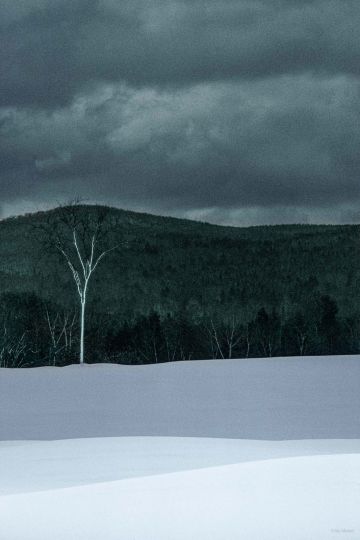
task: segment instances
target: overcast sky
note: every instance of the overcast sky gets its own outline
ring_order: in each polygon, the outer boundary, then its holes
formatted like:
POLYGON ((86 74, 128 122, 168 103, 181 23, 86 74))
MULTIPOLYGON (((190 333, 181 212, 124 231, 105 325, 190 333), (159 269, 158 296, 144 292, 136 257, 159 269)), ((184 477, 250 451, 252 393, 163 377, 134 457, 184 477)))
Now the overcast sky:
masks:
POLYGON ((360 78, 360 0, 0 0, 0 217, 45 208, 78 196, 126 208, 234 225, 301 222, 324 223, 360 222, 360 78))

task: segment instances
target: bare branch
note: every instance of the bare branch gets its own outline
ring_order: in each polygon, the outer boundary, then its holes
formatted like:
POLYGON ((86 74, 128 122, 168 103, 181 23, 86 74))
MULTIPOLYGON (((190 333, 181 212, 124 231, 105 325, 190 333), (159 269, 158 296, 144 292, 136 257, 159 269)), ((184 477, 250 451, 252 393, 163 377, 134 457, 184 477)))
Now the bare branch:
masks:
POLYGON ((84 273, 84 278, 86 278, 86 272, 84 263, 79 249, 76 235, 76 231, 74 227, 73 232, 73 242, 76 249, 77 254, 84 273))

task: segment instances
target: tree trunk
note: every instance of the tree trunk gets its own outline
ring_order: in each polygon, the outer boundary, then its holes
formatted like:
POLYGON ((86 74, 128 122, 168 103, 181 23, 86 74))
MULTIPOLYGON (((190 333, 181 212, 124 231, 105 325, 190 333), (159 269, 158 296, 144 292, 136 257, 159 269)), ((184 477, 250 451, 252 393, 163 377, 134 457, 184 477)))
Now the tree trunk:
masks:
POLYGON ((84 364, 84 340, 85 320, 85 301, 81 301, 81 327, 80 346, 80 365, 84 364))

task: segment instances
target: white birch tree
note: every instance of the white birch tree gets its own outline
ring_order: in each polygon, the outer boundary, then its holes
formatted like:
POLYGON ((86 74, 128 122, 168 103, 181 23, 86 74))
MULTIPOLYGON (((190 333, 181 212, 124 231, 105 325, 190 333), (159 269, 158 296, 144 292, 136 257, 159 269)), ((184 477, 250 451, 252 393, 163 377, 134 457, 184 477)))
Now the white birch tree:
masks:
POLYGON ((217 358, 219 357, 223 359, 228 358, 233 358, 234 351, 244 340, 244 334, 243 336, 244 329, 234 315, 233 315, 220 322, 218 322, 211 317, 205 327, 209 337, 213 357, 217 358))
POLYGON ((64 311, 62 315, 58 310, 56 314, 52 314, 46 306, 45 310, 47 327, 49 332, 50 341, 49 360, 49 365, 55 366, 57 362, 57 358, 62 354, 66 354, 71 353, 73 332, 76 322, 76 313, 68 313, 64 311))
POLYGON ((73 244, 77 257, 77 261, 80 265, 80 270, 76 268, 76 262, 71 260, 71 255, 60 244, 57 247, 64 257, 70 270, 77 289, 80 305, 80 349, 79 360, 80 364, 84 364, 85 350, 85 319, 88 289, 91 276, 94 273, 100 262, 108 252, 112 251, 116 247, 102 251, 97 255, 95 255, 95 251, 97 239, 95 232, 91 237, 90 255, 88 256, 81 252, 79 246, 76 229, 74 228, 72 233, 73 239, 73 244))
POLYGON ((85 361, 85 343, 86 311, 91 278, 101 262, 108 253, 116 249, 118 244, 109 248, 106 241, 109 231, 109 224, 105 221, 109 210, 105 207, 95 207, 83 205, 76 201, 66 206, 57 209, 56 220, 52 218, 45 226, 48 247, 57 251, 65 262, 73 279, 80 313, 80 333, 79 362, 81 366, 85 361))

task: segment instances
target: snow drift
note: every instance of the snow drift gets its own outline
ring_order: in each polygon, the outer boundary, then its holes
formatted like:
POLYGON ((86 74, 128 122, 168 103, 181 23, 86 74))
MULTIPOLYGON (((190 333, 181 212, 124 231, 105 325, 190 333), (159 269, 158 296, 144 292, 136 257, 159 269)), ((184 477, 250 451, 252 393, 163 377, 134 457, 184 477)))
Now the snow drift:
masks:
POLYGON ((62 489, 51 489, 51 481, 47 491, 0 496, 0 538, 7 540, 230 540, 328 540, 343 535, 357 539, 360 528, 360 454, 297 457, 248 462, 224 466, 79 486, 62 489))

